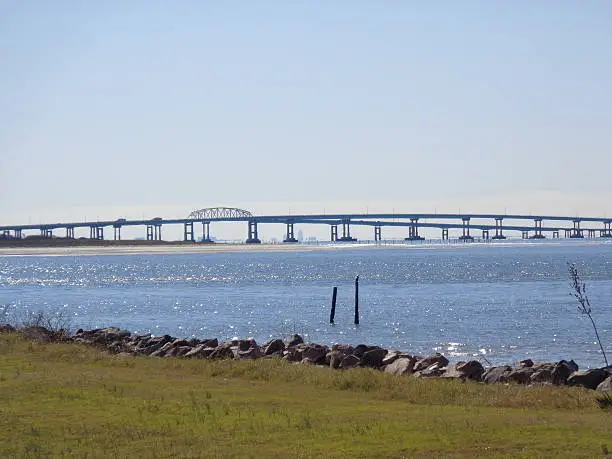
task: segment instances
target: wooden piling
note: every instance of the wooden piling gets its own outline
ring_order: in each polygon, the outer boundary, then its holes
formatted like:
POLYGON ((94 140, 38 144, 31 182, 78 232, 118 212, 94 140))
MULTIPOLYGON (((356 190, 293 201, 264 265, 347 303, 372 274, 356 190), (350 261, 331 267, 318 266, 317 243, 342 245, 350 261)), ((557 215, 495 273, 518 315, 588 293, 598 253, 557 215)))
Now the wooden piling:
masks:
POLYGON ((336 307, 337 291, 337 287, 333 287, 332 300, 331 310, 330 315, 330 324, 334 324, 335 311, 336 307))
POLYGON ((355 280, 355 301, 354 320, 354 324, 358 325, 359 323, 359 276, 357 276, 355 280))

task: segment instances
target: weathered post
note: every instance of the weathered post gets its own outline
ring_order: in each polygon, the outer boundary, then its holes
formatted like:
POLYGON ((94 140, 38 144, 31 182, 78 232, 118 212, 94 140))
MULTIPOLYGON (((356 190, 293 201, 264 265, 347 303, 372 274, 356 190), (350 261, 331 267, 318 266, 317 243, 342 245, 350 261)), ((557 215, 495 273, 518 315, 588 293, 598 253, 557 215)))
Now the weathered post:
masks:
POLYGON ((334 324, 335 311, 336 307, 337 291, 337 287, 333 287, 332 302, 330 316, 330 324, 334 324))
POLYGON ((354 323, 358 325, 359 323, 359 276, 357 276, 355 280, 355 304, 354 319, 354 323))

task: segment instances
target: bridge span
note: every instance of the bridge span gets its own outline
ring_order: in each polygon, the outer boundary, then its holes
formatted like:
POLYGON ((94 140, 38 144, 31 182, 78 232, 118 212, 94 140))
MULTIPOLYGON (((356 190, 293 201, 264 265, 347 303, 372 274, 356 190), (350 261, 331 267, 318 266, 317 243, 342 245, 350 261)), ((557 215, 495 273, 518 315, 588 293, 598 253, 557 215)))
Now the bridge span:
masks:
POLYGON ((506 239, 508 232, 518 233, 525 239, 559 238, 561 233, 566 238, 603 237, 612 238, 612 218, 543 215, 539 216, 516 214, 472 214, 404 213, 376 213, 276 215, 255 215, 246 210, 226 207, 217 207, 195 210, 185 218, 164 219, 160 217, 132 220, 121 218, 115 220, 14 225, 0 226, 0 239, 21 239, 28 236, 25 232, 34 231, 36 237, 47 238, 57 237, 54 231, 65 230, 65 238, 74 239, 76 228, 89 228, 89 239, 104 240, 104 229, 113 229, 113 240, 120 240, 122 227, 141 226, 145 228, 147 241, 162 241, 162 227, 166 225, 183 225, 184 242, 213 242, 210 235, 210 224, 218 222, 244 222, 248 225, 246 243, 261 243, 257 227, 261 224, 286 224, 285 243, 297 243, 294 233, 294 225, 328 225, 332 242, 355 241, 350 232, 351 226, 372 226, 374 241, 382 241, 382 227, 406 227, 408 231, 405 240, 424 240, 419 233, 420 228, 433 228, 441 230, 441 240, 448 240, 450 231, 457 231, 457 239, 463 241, 474 241, 474 231, 481 231, 482 240, 506 239), (202 224, 201 237, 196 239, 196 227, 202 224))

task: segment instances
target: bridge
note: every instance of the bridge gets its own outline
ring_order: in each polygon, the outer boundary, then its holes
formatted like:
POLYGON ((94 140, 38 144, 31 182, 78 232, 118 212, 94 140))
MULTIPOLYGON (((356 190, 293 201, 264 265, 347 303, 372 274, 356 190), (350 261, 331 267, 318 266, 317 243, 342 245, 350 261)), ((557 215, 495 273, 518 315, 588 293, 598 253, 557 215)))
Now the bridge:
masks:
POLYGON ((457 239, 465 242, 474 241, 474 231, 481 231, 482 240, 496 240, 505 239, 508 232, 519 232, 523 239, 559 238, 561 233, 566 238, 603 237, 612 238, 612 219, 603 217, 539 216, 515 214, 449 214, 427 213, 323 214, 284 215, 255 215, 243 209, 221 207, 194 210, 186 218, 168 219, 160 218, 130 220, 122 218, 104 221, 68 222, 0 226, 0 239, 23 239, 28 231, 40 232, 36 236, 44 238, 55 238, 54 231, 65 230, 65 238, 74 239, 76 228, 89 228, 89 239, 104 240, 104 229, 113 229, 113 240, 121 240, 121 228, 126 227, 141 226, 146 229, 146 240, 153 241, 162 241, 162 227, 166 225, 183 225, 184 242, 196 242, 196 224, 202 224, 202 237, 197 239, 203 242, 213 242, 210 236, 210 224, 217 222, 247 222, 247 234, 246 243, 260 243, 258 228, 259 224, 282 224, 286 226, 285 243, 298 242, 294 235, 294 225, 327 225, 330 229, 330 241, 335 242, 357 241, 350 233, 351 226, 372 226, 375 241, 382 241, 382 227, 406 227, 408 231, 405 240, 416 241, 425 239, 418 233, 421 228, 433 228, 441 230, 441 240, 449 240, 449 230, 457 230, 459 234, 457 239), (509 220, 514 223, 508 225, 503 222, 509 220))

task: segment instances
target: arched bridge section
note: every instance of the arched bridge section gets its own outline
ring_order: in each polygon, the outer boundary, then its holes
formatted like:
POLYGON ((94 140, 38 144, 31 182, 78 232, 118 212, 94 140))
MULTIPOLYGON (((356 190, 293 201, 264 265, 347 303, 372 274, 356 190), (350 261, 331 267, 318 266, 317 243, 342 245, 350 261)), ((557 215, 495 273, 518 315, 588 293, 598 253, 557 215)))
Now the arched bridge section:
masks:
POLYGON ((242 209, 223 207, 216 207, 214 208, 206 208, 192 211, 187 218, 196 220, 215 219, 226 219, 245 218, 249 218, 253 216, 251 212, 242 209))

